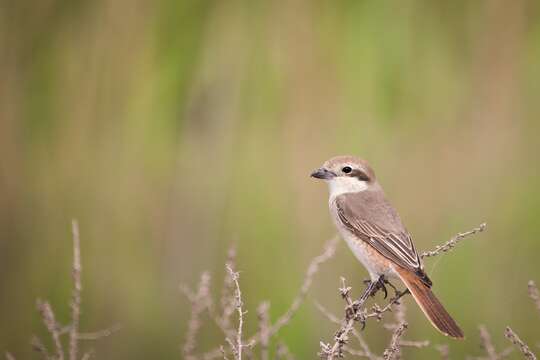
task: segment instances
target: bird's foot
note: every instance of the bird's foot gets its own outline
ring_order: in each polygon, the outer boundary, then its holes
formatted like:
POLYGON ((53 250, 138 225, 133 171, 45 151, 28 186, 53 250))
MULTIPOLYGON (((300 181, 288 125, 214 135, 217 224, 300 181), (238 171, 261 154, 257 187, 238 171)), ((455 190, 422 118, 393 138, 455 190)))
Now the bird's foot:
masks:
MULTIPOLYGON (((385 285, 389 283, 385 278, 384 275, 382 275, 374 282, 370 280, 364 280, 364 284, 368 285, 367 286, 366 292, 368 288, 370 293, 367 295, 372 297, 375 296, 378 291, 381 290, 384 292, 384 298, 386 299, 388 295, 388 293, 387 289, 385 285)), ((394 289, 396 288, 391 285, 394 289)))
MULTIPOLYGON (((384 282, 385 284, 389 286, 393 289, 395 297, 396 296, 398 295, 402 292, 399 289, 388 280, 385 277, 384 282)), ((400 297, 403 296, 402 294, 400 297)))

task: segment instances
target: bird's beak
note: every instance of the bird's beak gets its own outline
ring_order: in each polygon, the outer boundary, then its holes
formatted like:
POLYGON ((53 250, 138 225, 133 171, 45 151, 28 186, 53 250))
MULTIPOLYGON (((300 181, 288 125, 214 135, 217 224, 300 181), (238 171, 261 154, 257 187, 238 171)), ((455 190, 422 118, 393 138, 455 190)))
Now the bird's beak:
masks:
POLYGON ((335 177, 337 175, 334 173, 324 168, 320 168, 311 173, 311 177, 317 178, 318 179, 329 180, 335 177))

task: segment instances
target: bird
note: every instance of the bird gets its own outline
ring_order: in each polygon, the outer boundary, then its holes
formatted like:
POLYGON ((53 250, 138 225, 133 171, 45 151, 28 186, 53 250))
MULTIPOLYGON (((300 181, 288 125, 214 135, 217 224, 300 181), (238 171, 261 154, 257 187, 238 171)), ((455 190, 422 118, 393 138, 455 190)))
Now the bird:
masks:
POLYGON ((368 271, 370 278, 365 294, 373 296, 380 288, 386 293, 385 283, 389 283, 389 279, 400 279, 412 295, 414 299, 433 326, 446 336, 457 339, 464 339, 464 333, 434 294, 432 290, 432 282, 424 270, 424 266, 409 233, 403 224, 398 213, 388 200, 371 167, 367 161, 354 156, 336 156, 326 161, 322 166, 311 173, 311 177, 325 181, 328 185, 330 214, 340 234, 356 257, 368 271))

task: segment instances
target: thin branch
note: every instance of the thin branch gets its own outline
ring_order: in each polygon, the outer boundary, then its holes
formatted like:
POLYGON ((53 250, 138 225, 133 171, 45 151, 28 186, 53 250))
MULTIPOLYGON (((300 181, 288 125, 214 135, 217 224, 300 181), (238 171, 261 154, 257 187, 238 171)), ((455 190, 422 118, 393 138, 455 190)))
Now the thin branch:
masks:
POLYGON ((498 360, 498 356, 495 348, 492 342, 491 337, 487 329, 484 325, 480 325, 479 328, 480 336, 482 347, 486 352, 489 360, 498 360))
MULTIPOLYGON (((226 271, 224 278, 220 302, 222 312, 221 316, 214 315, 215 322, 222 330, 226 336, 232 336, 235 330, 231 323, 231 317, 235 310, 234 283, 232 279, 226 271)), ((233 245, 228 251, 226 265, 235 270, 236 268, 236 249, 233 245)))
POLYGON ((427 347, 431 344, 430 343, 428 340, 418 341, 404 340, 400 340, 399 345, 403 347, 423 348, 427 347))
POLYGON ((229 360, 226 354, 226 352, 223 346, 220 346, 220 351, 222 355, 224 360, 229 360))
POLYGON ((500 353, 497 352, 495 347, 492 342, 490 333, 484 325, 480 325, 479 330, 481 343, 481 347, 485 350, 487 356, 485 357, 482 356, 478 357, 469 357, 471 356, 466 357, 466 360, 500 360, 504 359, 510 355, 514 349, 512 346, 508 347, 500 353))
POLYGON ((6 360, 16 360, 14 356, 9 352, 5 352, 5 356, 6 360))
POLYGON ((196 347, 196 338, 198 331, 201 327, 201 323, 199 318, 201 313, 208 307, 210 276, 206 271, 201 276, 201 277, 196 295, 185 287, 181 287, 181 289, 191 301, 191 315, 186 336, 185 342, 183 346, 183 353, 186 359, 193 358, 193 352, 196 347))
POLYGON ((30 342, 30 344, 33 350, 39 353, 44 360, 53 359, 49 354, 47 349, 42 342, 37 336, 33 336, 30 342))
MULTIPOLYGON (((370 310, 363 309, 364 304, 368 297, 364 296, 353 303, 350 294, 351 288, 346 286, 342 277, 342 286, 340 290, 341 297, 346 301, 345 318, 340 322, 341 327, 336 333, 333 344, 320 342, 321 351, 319 355, 324 358, 329 359, 333 359, 336 357, 343 357, 343 347, 347 344, 349 333, 352 332, 355 321, 360 321, 365 327, 365 321, 371 317, 381 320, 384 313, 392 310, 392 307, 399 304, 399 299, 408 292, 398 292, 396 289, 396 295, 382 308, 377 304, 373 305, 370 310)), ((487 225, 484 223, 478 227, 469 231, 458 234, 445 243, 436 247, 433 251, 425 252, 420 255, 423 257, 430 257, 451 251, 462 239, 485 230, 487 225)), ((400 335, 404 330, 405 324, 403 311, 398 309, 396 316, 397 324, 390 328, 396 330, 401 329, 399 333, 394 332, 394 335, 400 335)), ((384 357, 394 358, 398 354, 394 350, 400 346, 399 337, 394 347, 391 346, 385 353, 384 357)), ((410 342, 417 346, 423 346, 426 342, 410 342)))
POLYGON ((420 255, 422 258, 427 257, 431 257, 439 255, 439 254, 451 251, 460 241, 467 237, 484 231, 487 227, 487 223, 481 223, 478 227, 466 232, 459 233, 453 237, 445 243, 441 245, 436 246, 434 250, 421 253, 420 255))
POLYGON ((446 344, 443 344, 435 346, 435 348, 439 353, 441 357, 441 360, 448 360, 449 358, 449 346, 446 344))
POLYGON ((399 304, 399 300, 403 295, 405 293, 397 293, 386 306, 381 309, 377 304, 374 305, 369 313, 363 309, 363 306, 368 297, 364 296, 353 302, 350 293, 351 287, 346 286, 345 279, 341 277, 342 285, 339 290, 340 294, 346 303, 345 318, 340 322, 342 325, 335 335, 333 344, 325 343, 321 341, 320 344, 321 349, 319 356, 328 360, 343 357, 343 347, 348 343, 349 335, 353 330, 355 321, 359 321, 365 324, 366 319, 370 317, 376 317, 379 321, 382 317, 382 313, 390 310, 393 305, 399 304))
POLYGON ((72 219, 73 254, 73 266, 72 270, 73 286, 72 299, 70 305, 72 311, 71 316, 71 324, 69 338, 69 360, 77 360, 80 315, 81 295, 82 287, 81 278, 82 264, 81 266, 80 242, 78 222, 72 219))
MULTIPOLYGON (((78 360, 79 356, 79 340, 96 340, 100 338, 105 337, 119 330, 118 324, 112 328, 96 332, 84 333, 80 333, 80 323, 82 296, 81 297, 82 285, 81 274, 82 270, 81 257, 80 238, 78 222, 74 218, 72 221, 72 245, 73 249, 72 272, 73 288, 69 302, 70 310, 70 324, 63 326, 57 322, 55 315, 49 302, 37 298, 36 307, 40 314, 42 321, 51 337, 52 341, 54 354, 50 354, 47 348, 39 337, 33 336, 30 342, 32 348, 41 355, 42 358, 48 360, 64 360, 64 358, 71 360, 78 360), (68 335, 68 346, 64 348, 62 336, 68 335)), ((83 354, 82 359, 87 359, 92 352, 83 354)))
POLYGON ((236 336, 236 345, 231 340, 229 343, 237 360, 242 360, 242 351, 245 346, 242 341, 243 321, 243 314, 244 316, 242 297, 241 291, 239 283, 239 273, 234 271, 228 264, 227 269, 234 283, 235 287, 235 298, 236 302, 235 306, 238 313, 238 326, 236 336))
POLYGON ((511 328, 507 326, 505 330, 504 335, 507 339, 519 349, 526 359, 531 360, 535 360, 537 359, 534 353, 532 353, 528 346, 525 344, 511 328))
POLYGON ((348 346, 344 346, 343 348, 344 352, 345 352, 353 356, 360 357, 366 357, 367 359, 367 355, 364 351, 360 350, 354 349, 348 346))
MULTIPOLYGON (((296 313, 305 299, 313 281, 314 276, 318 272, 321 265, 326 262, 334 256, 336 248, 339 242, 339 237, 337 235, 328 241, 322 254, 314 258, 309 265, 300 290, 288 309, 282 316, 278 318, 272 326, 270 326, 268 334, 269 338, 271 338, 281 330, 281 328, 288 324, 292 318, 296 313)), ((222 357, 222 354, 220 348, 216 348, 202 355, 203 360, 210 360, 222 357)), ((248 339, 247 343, 251 346, 257 345, 261 339, 261 334, 258 332, 248 339)))
POLYGON ((263 302, 258 306, 257 311, 259 322, 260 343, 261 347, 261 360, 269 360, 269 342, 270 338, 269 335, 270 321, 269 314, 270 302, 263 302))
POLYGON ((284 325, 288 324, 298 310, 305 299, 313 281, 314 276, 318 271, 320 266, 334 256, 336 247, 339 239, 336 235, 326 245, 323 253, 313 259, 308 267, 302 286, 297 296, 296 296, 288 310, 271 326, 269 333, 271 337, 278 332, 284 325))
POLYGON ((92 356, 93 358, 94 352, 95 351, 91 350, 83 354, 83 355, 81 359, 82 360, 89 360, 92 356))
POLYGON ((277 347, 275 359, 277 360, 281 359, 288 360, 294 360, 294 356, 291 353, 289 349, 286 345, 286 344, 280 341, 277 345, 277 347))
MULTIPOLYGON (((355 338, 356 338, 362 349, 364 356, 371 360, 378 360, 377 356, 371 352, 367 343, 361 335, 358 330, 353 327, 351 332, 355 338)), ((341 320, 336 316, 327 310, 326 308, 316 301, 314 303, 318 310, 324 315, 332 322, 339 325, 341 324, 341 320)))
POLYGON ((383 360, 393 360, 400 352, 400 341, 408 325, 404 322, 399 325, 394 331, 392 337, 389 347, 384 351, 383 356, 383 360))
POLYGON ((92 340, 92 341, 101 339, 102 338, 107 337, 119 331, 122 327, 120 324, 116 324, 109 328, 93 332, 84 333, 80 333, 77 335, 77 339, 80 340, 92 340))
POLYGON ((533 301, 535 304, 538 311, 540 312, 540 293, 538 289, 538 288, 533 280, 528 281, 528 290, 529 296, 533 301))
POLYGON ((54 313, 49 303, 48 302, 44 302, 38 299, 36 304, 39 311, 41 315, 43 322, 51 336, 52 337, 56 352, 56 356, 58 360, 64 360, 64 353, 61 342, 60 337, 60 333, 59 331, 60 327, 56 321, 54 313))

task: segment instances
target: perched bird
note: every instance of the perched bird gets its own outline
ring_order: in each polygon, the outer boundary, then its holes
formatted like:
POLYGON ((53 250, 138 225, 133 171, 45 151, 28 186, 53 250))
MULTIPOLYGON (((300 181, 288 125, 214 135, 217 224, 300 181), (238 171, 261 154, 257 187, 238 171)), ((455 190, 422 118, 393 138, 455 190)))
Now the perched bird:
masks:
POLYGON ((375 294, 391 278, 399 278, 403 282, 433 326, 445 335, 460 339, 465 338, 462 331, 431 290, 432 283, 426 274, 420 257, 412 241, 411 236, 403 225, 397 212, 387 199, 370 166, 365 160, 351 156, 339 156, 326 161, 321 168, 314 171, 311 176, 325 181, 329 187, 329 206, 331 215, 339 232, 357 258, 368 271, 371 279, 366 290, 367 296, 375 294))

